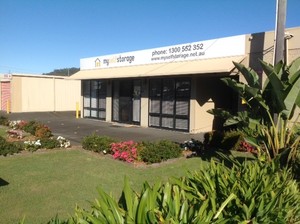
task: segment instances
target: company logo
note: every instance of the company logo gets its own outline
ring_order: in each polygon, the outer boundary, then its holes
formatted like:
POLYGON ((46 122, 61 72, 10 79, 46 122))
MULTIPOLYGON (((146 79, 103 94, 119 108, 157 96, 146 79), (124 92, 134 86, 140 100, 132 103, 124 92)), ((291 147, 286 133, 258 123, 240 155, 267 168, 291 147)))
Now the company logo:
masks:
POLYGON ((111 65, 109 64, 113 64, 117 63, 117 58, 115 57, 110 57, 112 58, 107 58, 103 59, 103 64, 104 64, 108 67, 111 65))
POLYGON ((124 64, 128 63, 130 64, 135 60, 135 56, 123 56, 119 55, 118 57, 116 56, 115 56, 108 58, 103 58, 102 61, 98 58, 94 61, 95 63, 95 67, 98 68, 104 66, 109 67, 114 64, 120 63, 124 64))
POLYGON ((99 58, 98 57, 95 61, 95 67, 101 67, 101 62, 99 58))

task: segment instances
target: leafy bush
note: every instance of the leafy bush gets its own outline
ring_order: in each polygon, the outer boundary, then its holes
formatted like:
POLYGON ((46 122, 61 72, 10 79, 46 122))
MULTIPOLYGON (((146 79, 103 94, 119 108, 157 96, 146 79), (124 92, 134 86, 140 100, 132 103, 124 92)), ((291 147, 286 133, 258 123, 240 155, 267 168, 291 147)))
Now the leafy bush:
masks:
POLYGON ((249 143, 245 141, 241 141, 239 147, 239 151, 248 152, 250 152, 256 154, 257 152, 257 151, 256 147, 253 146, 249 143))
POLYGON ((29 151, 33 151, 32 152, 37 150, 43 147, 42 146, 42 145, 40 140, 35 140, 37 141, 31 140, 33 141, 27 140, 29 141, 24 141, 24 149, 29 151))
POLYGON ((61 148, 67 148, 71 146, 71 145, 70 141, 65 138, 61 136, 58 136, 56 140, 58 141, 60 149, 61 148))
POLYGON ((60 144, 58 140, 57 139, 49 138, 42 138, 40 142, 43 148, 49 149, 58 148, 60 147, 60 144))
POLYGON ((9 155, 16 154, 14 153, 19 153, 22 149, 21 145, 17 143, 11 143, 6 141, 5 138, 4 138, 0 136, 0 155, 5 155, 3 156, 9 155))
POLYGON ((60 136, 56 139, 52 138, 45 138, 38 140, 34 141, 26 141, 24 142, 24 146, 25 150, 31 151, 35 151, 42 148, 46 149, 61 148, 68 148, 70 145, 70 141, 69 141, 64 138, 60 136))
POLYGON ((27 125, 28 122, 23 120, 19 120, 21 121, 17 121, 16 129, 17 128, 18 129, 24 130, 24 126, 27 125))
POLYGON ((0 125, 8 126, 9 125, 9 121, 8 118, 2 115, 1 117, 0 115, 0 125))
POLYGON ((278 160, 270 163, 263 163, 259 161, 251 162, 246 162, 242 164, 232 161, 234 163, 233 167, 227 167, 223 164, 211 162, 209 169, 187 174, 188 177, 173 180, 179 185, 196 198, 198 197, 198 203, 207 203, 206 211, 202 214, 206 217, 214 217, 213 220, 241 223, 295 223, 300 221, 300 209, 298 205, 300 201, 300 194, 299 187, 293 179, 290 170, 286 169, 281 170, 278 160))
POLYGON ((40 124, 36 126, 34 135, 39 138, 50 138, 52 135, 52 133, 49 127, 45 125, 40 124))
POLYGON ((243 143, 244 137, 244 136, 242 132, 241 131, 237 131, 231 130, 233 131, 228 131, 224 133, 224 137, 221 144, 222 149, 229 150, 241 151, 239 150, 242 148, 240 148, 242 141, 243 143))
POLYGON ((213 132, 208 132, 204 134, 204 142, 203 142, 206 147, 207 149, 207 147, 211 147, 220 148, 222 145, 222 143, 224 136, 223 132, 217 131, 211 131, 213 132))
POLYGON ((9 138, 13 138, 22 139, 23 137, 23 132, 22 130, 18 130, 13 129, 5 131, 7 132, 9 138))
POLYGON ((26 121, 20 120, 12 120, 11 122, 10 120, 8 126, 12 129, 16 130, 19 129, 23 130, 23 128, 27 123, 26 121))
POLYGON ((227 167, 222 163, 218 163, 211 161, 210 165, 205 169, 200 169, 199 171, 188 173, 186 177, 178 178, 173 178, 164 184, 157 183, 152 186, 145 182, 140 193, 133 190, 129 183, 129 180, 125 177, 123 192, 119 200, 115 200, 112 196, 106 193, 100 188, 98 188, 99 196, 91 205, 91 209, 87 210, 77 207, 75 216, 65 221, 60 221, 57 217, 51 222, 60 223, 142 223, 148 224, 157 223, 298 223, 300 220, 300 193, 298 185, 292 178, 290 170, 286 169, 280 170, 279 165, 273 161, 272 163, 262 163, 258 161, 252 162, 246 162, 242 164, 235 162, 232 167, 227 167))
POLYGON ((299 147, 297 151, 296 152, 295 157, 294 155, 295 159, 294 159, 291 164, 291 168, 293 173, 294 178, 299 182, 300 182, 300 145, 297 147, 299 147))
MULTIPOLYGON (((276 159, 282 155, 286 158, 286 162, 282 160, 282 164, 289 166, 294 163, 297 149, 300 142, 300 135, 292 141, 292 136, 295 130, 293 127, 289 128, 295 109, 300 107, 300 56, 289 65, 281 61, 274 66, 260 60, 262 69, 267 77, 262 86, 262 80, 258 74, 251 68, 246 68, 243 64, 234 62, 235 67, 244 77, 245 82, 238 81, 230 77, 226 77, 221 79, 226 85, 238 93, 241 99, 245 101, 246 110, 238 112, 234 114, 221 108, 217 108, 207 111, 224 119, 224 126, 234 126, 245 133, 251 135, 246 136, 248 142, 256 146, 258 155, 261 159, 268 160, 276 159), (252 136, 254 132, 256 136, 252 136)), ((300 117, 299 114, 294 125, 300 117)))
POLYGON ((40 124, 38 122, 34 121, 29 121, 29 122, 24 124, 23 126, 23 130, 26 132, 32 134, 30 135, 35 135, 35 133, 37 129, 37 128, 40 124))
POLYGON ((94 134, 93 134, 83 138, 82 145, 82 146, 84 149, 96 152, 105 152, 110 154, 112 153, 110 144, 116 141, 112 138, 107 136, 101 136, 94 134))
POLYGON ((137 160, 137 152, 138 144, 132 141, 125 141, 127 142, 111 143, 111 149, 113 153, 113 158, 121 160, 132 163, 133 162, 136 160, 137 160))
POLYGON ((177 158, 181 156, 182 152, 182 150, 179 145, 171 141, 167 140, 162 140, 158 142, 143 142, 141 143, 141 147, 138 153, 141 160, 147 163, 157 163, 173 158, 177 158))

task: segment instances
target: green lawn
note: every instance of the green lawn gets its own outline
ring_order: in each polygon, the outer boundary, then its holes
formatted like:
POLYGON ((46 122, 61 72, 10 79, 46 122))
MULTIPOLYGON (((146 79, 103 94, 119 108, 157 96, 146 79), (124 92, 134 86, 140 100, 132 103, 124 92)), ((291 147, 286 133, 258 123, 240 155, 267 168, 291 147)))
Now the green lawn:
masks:
POLYGON ((16 223, 25 216, 26 218, 26 223, 45 223, 57 214, 61 218, 66 218, 70 215, 74 215, 74 210, 76 203, 81 207, 88 207, 88 200, 93 200, 97 195, 97 186, 102 186, 106 192, 110 192, 118 199, 123 186, 123 180, 125 175, 129 176, 133 187, 138 191, 141 187, 143 182, 147 180, 148 182, 153 183, 160 180, 165 181, 172 176, 182 176, 189 170, 194 170, 199 169, 207 163, 198 158, 193 158, 189 159, 183 158, 158 165, 153 165, 145 167, 135 167, 131 164, 126 163, 114 160, 108 156, 102 156, 86 151, 73 149, 71 150, 57 150, 38 153, 29 153, 6 157, 0 157, 0 223, 16 223), (9 183, 6 186, 4 180, 9 183))

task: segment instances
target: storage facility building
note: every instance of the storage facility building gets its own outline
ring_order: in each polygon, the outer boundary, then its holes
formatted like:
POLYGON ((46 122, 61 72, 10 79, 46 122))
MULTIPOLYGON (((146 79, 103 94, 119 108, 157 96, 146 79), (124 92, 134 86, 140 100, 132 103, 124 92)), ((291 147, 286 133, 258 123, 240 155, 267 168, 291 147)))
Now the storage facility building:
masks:
MULTIPOLYGON (((240 110, 243 106, 238 96, 219 79, 230 76, 235 79, 243 80, 234 68, 233 61, 241 63, 256 70, 263 80, 263 74, 259 63, 260 59, 272 64, 274 49, 274 32, 263 32, 195 42, 151 49, 80 59, 80 72, 74 74, 71 78, 81 80, 82 84, 81 113, 82 117, 123 123, 134 124, 144 127, 151 127, 183 131, 192 133, 205 132, 217 128, 220 123, 211 115, 206 111, 213 108, 225 108, 233 112, 240 110)), ((285 50, 285 60, 289 62, 300 56, 300 27, 286 29, 285 50)))
POLYGON ((81 95, 81 85, 80 81, 67 79, 67 77, 59 76, 33 75, 34 74, 4 74, 0 76, 0 102, 2 111, 13 112, 27 112, 72 111, 76 111, 76 102, 80 103, 81 95))

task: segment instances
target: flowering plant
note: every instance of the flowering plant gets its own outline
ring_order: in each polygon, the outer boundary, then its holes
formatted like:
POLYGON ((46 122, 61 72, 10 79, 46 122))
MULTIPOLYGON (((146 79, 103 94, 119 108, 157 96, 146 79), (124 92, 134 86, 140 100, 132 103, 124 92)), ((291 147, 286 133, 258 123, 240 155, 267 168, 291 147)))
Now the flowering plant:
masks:
POLYGON ((41 142, 39 141, 41 140, 37 140, 35 141, 24 141, 24 144, 25 150, 34 151, 35 151, 41 148, 42 146, 41 142))
POLYGON ((15 130, 16 129, 18 128, 18 123, 21 121, 18 120, 16 121, 10 121, 9 123, 9 127, 15 130))
POLYGON ((135 162, 133 161, 137 160, 137 151, 138 143, 136 143, 131 140, 132 141, 128 141, 116 143, 112 143, 111 145, 111 149, 113 153, 113 158, 116 159, 122 160, 130 163, 135 162))
POLYGON ((52 133, 49 127, 45 125, 41 124, 40 124, 36 126, 35 134, 34 135, 39 138, 48 138, 52 136, 52 133))
POLYGON ((58 136, 57 139, 58 143, 59 141, 59 146, 62 148, 67 148, 71 146, 70 141, 65 138, 61 136, 58 136))
POLYGON ((246 141, 242 141, 240 144, 240 151, 249 152, 254 153, 256 150, 256 148, 247 142, 246 141))
POLYGON ((16 120, 14 121, 10 121, 9 123, 9 127, 15 130, 18 129, 22 129, 27 123, 26 121, 20 120, 16 120))

